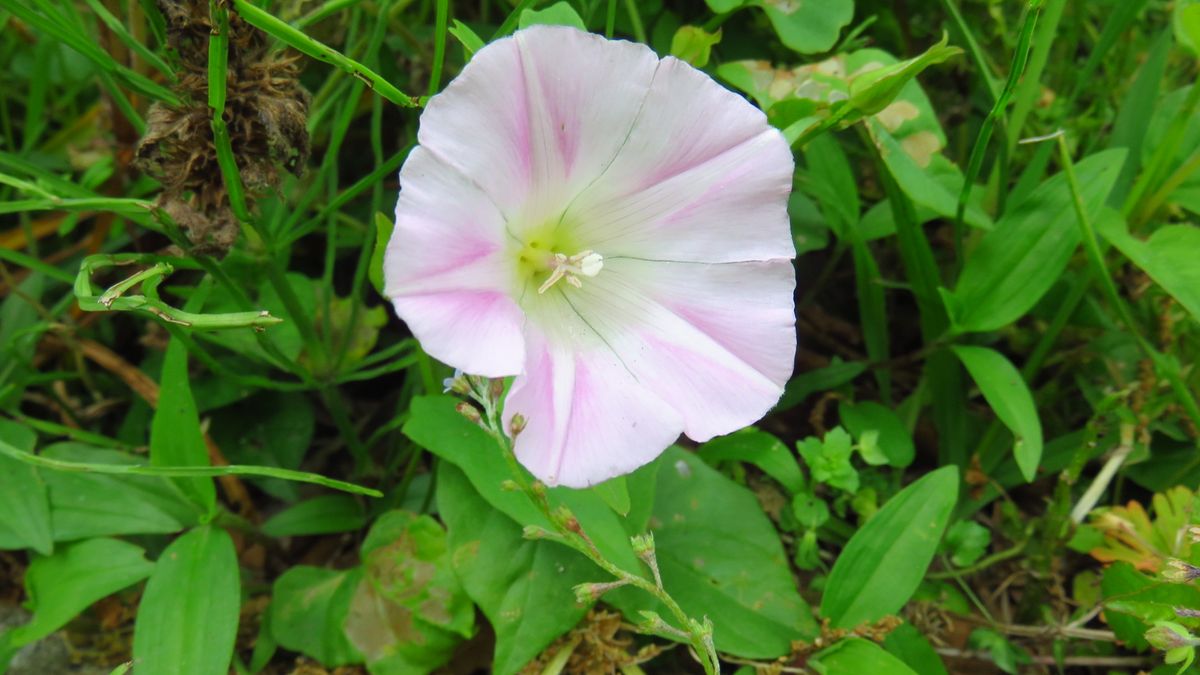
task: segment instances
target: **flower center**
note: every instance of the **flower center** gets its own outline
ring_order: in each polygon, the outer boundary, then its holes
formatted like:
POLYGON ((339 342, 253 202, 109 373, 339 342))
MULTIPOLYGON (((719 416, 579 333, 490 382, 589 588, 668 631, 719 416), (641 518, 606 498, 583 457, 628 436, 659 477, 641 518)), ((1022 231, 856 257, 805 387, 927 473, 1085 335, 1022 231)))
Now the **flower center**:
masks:
POLYGON ((585 250, 569 255, 556 249, 572 250, 573 246, 561 246, 568 242, 558 241, 551 244, 545 240, 552 240, 556 237, 538 237, 523 244, 518 253, 518 267, 528 280, 542 279, 538 289, 538 294, 543 294, 561 281, 579 289, 582 285, 582 277, 594 277, 602 270, 604 261, 603 256, 591 250, 585 250))
POLYGON ((603 267, 603 256, 590 250, 585 250, 569 257, 561 253, 553 253, 547 258, 545 263, 551 273, 538 289, 538 294, 543 294, 561 280, 565 280, 568 284, 577 288, 583 286, 579 276, 595 277, 603 267))

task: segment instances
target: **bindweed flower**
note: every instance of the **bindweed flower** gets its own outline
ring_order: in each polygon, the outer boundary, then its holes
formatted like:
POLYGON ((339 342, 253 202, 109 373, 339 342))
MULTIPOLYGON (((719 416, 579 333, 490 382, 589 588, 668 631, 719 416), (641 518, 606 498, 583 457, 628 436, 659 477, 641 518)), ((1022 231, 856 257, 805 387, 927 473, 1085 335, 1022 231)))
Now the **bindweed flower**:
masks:
POLYGON ((581 487, 633 470, 655 458, 682 433, 701 442, 758 420, 776 403, 792 370, 795 349, 793 248, 786 209, 794 164, 788 144, 755 107, 676 58, 660 59, 644 45, 609 40, 568 27, 535 26, 483 47, 444 92, 430 100, 421 118, 418 142, 401 171, 396 224, 385 258, 386 294, 429 354, 468 373, 490 377, 517 376, 504 403, 505 429, 518 414, 525 423, 513 447, 521 463, 545 483, 581 487))

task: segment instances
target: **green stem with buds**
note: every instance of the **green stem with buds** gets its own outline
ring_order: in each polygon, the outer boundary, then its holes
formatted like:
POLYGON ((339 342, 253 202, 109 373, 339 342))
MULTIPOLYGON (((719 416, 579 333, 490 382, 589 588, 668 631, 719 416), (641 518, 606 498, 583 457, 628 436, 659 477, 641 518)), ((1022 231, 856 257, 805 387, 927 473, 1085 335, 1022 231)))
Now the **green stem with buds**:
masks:
MULTIPOLYGON (((691 618, 664 588, 656 559, 653 536, 649 533, 631 538, 634 551, 652 572, 652 579, 628 572, 605 558, 571 512, 564 506, 552 508, 547 498, 545 486, 538 481, 531 481, 516 459, 512 440, 503 428, 499 406, 499 392, 492 389, 495 383, 471 377, 468 393, 484 410, 478 422, 497 442, 513 476, 513 482, 539 509, 556 531, 551 532, 537 526, 526 526, 525 538, 553 540, 576 550, 614 578, 611 582, 581 584, 574 589, 580 603, 597 600, 604 592, 625 586, 633 586, 646 592, 663 604, 684 629, 676 628, 651 611, 641 612, 646 621, 639 626, 639 630, 688 643, 707 675, 719 675, 720 669, 719 660, 713 640, 713 625, 706 616, 702 622, 691 618)), ((521 424, 517 422, 514 437, 519 433, 521 424)))

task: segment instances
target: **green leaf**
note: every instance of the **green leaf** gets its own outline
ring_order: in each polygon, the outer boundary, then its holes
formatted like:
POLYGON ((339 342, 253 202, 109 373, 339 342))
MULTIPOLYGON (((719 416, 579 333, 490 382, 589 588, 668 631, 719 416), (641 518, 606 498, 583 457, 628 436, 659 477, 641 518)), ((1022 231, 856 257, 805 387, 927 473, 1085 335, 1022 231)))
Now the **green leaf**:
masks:
POLYGON ((951 551, 951 560, 957 567, 964 567, 972 564, 981 558, 986 551, 991 542, 991 531, 985 527, 973 521, 963 520, 956 523, 948 530, 945 540, 946 547, 951 551))
MULTIPOLYGON (((531 525, 553 529, 540 510, 523 493, 505 489, 503 484, 512 479, 510 468, 495 440, 482 429, 456 411, 456 399, 446 396, 415 397, 410 408, 410 418, 403 428, 403 432, 416 443, 463 470, 481 496, 488 502, 523 526, 531 525)), ((595 491, 583 491, 560 487, 547 490, 552 509, 561 504, 570 508, 599 549, 611 562, 631 572, 640 573, 642 567, 629 542, 629 534, 616 514, 595 491)))
POLYGON ((809 437, 797 443, 797 448, 806 465, 811 469, 813 482, 824 483, 852 494, 858 490, 859 476, 852 464, 853 447, 850 436, 839 426, 827 432, 824 439, 809 437))
MULTIPOLYGON (((177 485, 166 478, 138 476, 118 476, 81 472, 45 471, 45 477, 50 496, 51 513, 56 541, 64 541, 101 536, 133 534, 164 534, 178 532, 198 522, 200 514, 198 507, 185 496, 177 485)), ((122 452, 70 442, 49 446, 42 453, 43 457, 62 461, 122 465, 144 464, 143 459, 122 452)))
POLYGON ((780 401, 774 409, 778 412, 787 410, 800 403, 811 394, 831 390, 849 383, 866 370, 866 364, 862 362, 840 362, 836 361, 828 366, 797 375, 788 382, 780 401))
POLYGON ((670 54, 684 61, 697 68, 703 68, 709 61, 712 47, 720 42, 723 33, 719 28, 716 33, 709 33, 699 26, 685 25, 676 30, 671 43, 670 54))
MULTIPOLYGON (((49 504, 46 487, 41 478, 37 468, 6 456, 0 456, 0 524, 14 535, 16 547, 29 547, 44 555, 50 554, 54 548, 49 504)), ((15 422, 0 419, 0 443, 4 443, 23 453, 31 453, 36 446, 37 437, 34 431, 15 422)))
MULTIPOLYGON (((1154 231, 1148 240, 1142 241, 1129 234, 1119 217, 1100 218, 1097 227, 1103 236, 1147 274, 1192 314, 1195 319, 1200 320, 1200 258, 1197 254, 1200 250, 1200 227, 1184 224, 1166 225, 1154 231)), ((1194 5, 1199 11, 1200 5, 1194 5)))
POLYGON ((850 105, 864 115, 874 115, 882 111, 900 96, 902 89, 920 73, 931 66, 941 63, 952 57, 962 53, 960 48, 948 46, 948 36, 943 34, 942 40, 931 46, 919 56, 861 74, 850 81, 850 105))
POLYGON ((232 540, 224 530, 207 525, 192 530, 177 539, 163 551, 148 582, 138 609, 133 642, 133 655, 139 669, 151 673, 175 673, 179 675, 225 675, 230 667, 238 627, 241 598, 238 564, 232 540))
MULTIPOLYGON (((298 392, 261 391, 250 397, 215 411, 211 416, 210 434, 231 463, 267 466, 298 470, 311 445, 315 429, 315 411, 309 395, 298 392)), ((300 497, 296 483, 275 478, 257 478, 250 481, 264 491, 287 502, 294 502, 300 497)))
MULTIPOLYGON (((791 641, 811 639, 818 631, 808 606, 798 593, 777 533, 753 494, 708 466, 696 455, 672 447, 664 453, 658 475, 657 496, 651 524, 664 586, 690 617, 708 616, 714 623, 714 637, 718 650, 748 658, 773 658, 789 653, 791 641)), ((638 610, 651 609, 670 622, 670 613, 644 594, 624 588, 605 597, 631 618, 640 617, 638 610)))
POLYGON ((953 346, 953 350, 977 384, 982 394, 997 416, 1012 432, 1015 438, 1014 456, 1026 482, 1032 482, 1036 476, 1043 449, 1043 438, 1041 424, 1032 394, 1020 373, 1002 354, 986 347, 966 346, 953 346))
POLYGON ((906 663, 872 642, 859 638, 849 638, 842 641, 812 657, 808 664, 820 675, 860 675, 867 672, 873 675, 918 675, 906 663))
POLYGON ((450 560, 467 593, 486 615, 496 634, 493 670, 496 675, 511 675, 521 669, 557 638, 577 624, 587 612, 587 607, 576 604, 573 588, 576 584, 603 580, 603 572, 577 553, 561 545, 543 540, 524 540, 520 526, 482 498, 464 473, 453 464, 441 463, 437 475, 437 499, 439 512, 447 525, 450 560))
MULTIPOLYGON (((171 338, 164 357, 158 403, 152 423, 150 437, 150 464, 156 466, 206 466, 210 465, 207 449, 201 432, 198 413, 190 390, 186 348, 180 340, 171 338)), ((173 478, 187 495, 207 512, 213 512, 216 505, 216 494, 212 478, 173 478)))
MULTIPOLYGON (((483 39, 476 34, 469 26, 458 20, 454 19, 448 32, 462 44, 468 58, 485 46, 483 39)), ((382 275, 380 271, 379 282, 375 284, 377 289, 382 289, 382 275)), ((388 235, 390 238, 391 226, 391 221, 388 220, 388 235)), ((376 269, 373 256, 371 268, 372 272, 376 269)), ((377 213, 376 222, 378 227, 379 222, 377 213)), ((375 283, 375 277, 372 275, 372 282, 375 283)))
POLYGON ((331 494, 317 497, 298 503, 273 516, 262 525, 261 530, 270 537, 327 534, 359 530, 366 525, 366 513, 361 503, 352 496, 340 494, 331 494))
POLYGON ((888 634, 883 643, 883 647, 890 653, 903 661, 914 671, 923 675, 949 675, 941 658, 927 639, 912 624, 904 623, 897 627, 888 634))
POLYGON ((557 25, 573 27, 584 31, 588 30, 582 19, 571 5, 564 0, 556 3, 542 10, 525 9, 521 12, 518 25, 520 29, 535 25, 557 25))
MULTIPOLYGON (((954 218, 957 211, 958 197, 963 180, 961 173, 942 156, 922 153, 917 157, 927 157, 927 166, 923 167, 914 155, 914 151, 901 142, 879 121, 872 117, 866 125, 882 160, 900 188, 915 204, 926 208, 943 217, 954 218), (935 169, 944 175, 941 179, 934 174, 935 169)), ((977 228, 990 229, 994 226, 987 214, 974 205, 968 205, 964 219, 967 224, 977 228)))
POLYGON ((866 401, 853 404, 844 404, 839 407, 840 421, 860 443, 864 434, 869 431, 877 431, 879 435, 877 441, 879 448, 887 458, 888 464, 895 467, 905 467, 912 463, 915 456, 915 445, 911 435, 899 417, 893 410, 873 401, 866 401))
POLYGON ((132 585, 149 576, 155 565, 145 560, 143 548, 120 540, 100 538, 87 540, 59 548, 52 556, 35 556, 26 573, 25 584, 32 604, 33 618, 29 623, 15 629, 10 637, 16 645, 22 645, 34 642, 58 630, 96 601, 132 585))
POLYGON ((752 0, 754 4, 764 9, 776 32, 786 46, 802 54, 817 53, 827 51, 835 45, 841 29, 851 22, 854 12, 854 0, 823 0, 816 2, 805 0, 752 0))
POLYGON ((1174 609, 1178 607, 1200 608, 1200 589, 1194 585, 1165 583, 1141 573, 1129 562, 1119 561, 1108 566, 1104 571, 1101 583, 1101 589, 1105 604, 1105 620, 1119 639, 1133 649, 1146 649, 1144 633, 1153 622, 1166 619, 1180 620, 1174 609))
POLYGON ((301 565, 289 569, 276 580, 272 589, 272 603, 270 609, 270 628, 275 641, 284 648, 310 656, 327 667, 363 663, 363 658, 346 637, 343 626, 349 613, 351 601, 363 576, 362 568, 340 571, 301 565))
POLYGON ((8 381, 0 380, 0 408, 10 409, 13 402, 19 402, 26 385, 24 383, 33 371, 32 358, 37 348, 41 334, 49 327, 39 314, 36 307, 47 285, 46 275, 39 273, 34 273, 18 285, 19 293, 9 292, 0 305, 0 374, 5 374, 8 381))
POLYGON ((837 628, 850 628, 898 612, 913 595, 936 551, 957 499, 958 485, 957 467, 948 466, 929 473, 894 496, 861 528, 854 534, 836 561, 827 580, 820 611, 837 628))
POLYGON ((725 461, 741 461, 753 464, 780 483, 791 493, 798 493, 805 489, 805 479, 795 456, 782 441, 770 434, 754 428, 750 428, 732 434, 716 438, 704 444, 697 449, 697 454, 710 463, 725 461))
POLYGON ((1200 56, 1200 4, 1194 0, 1179 0, 1175 3, 1172 21, 1176 41, 1195 56, 1200 56))
MULTIPOLYGON (((368 274, 369 279, 373 286, 380 295, 384 295, 384 287, 383 264, 387 246, 394 228, 394 221, 382 213, 376 212, 373 221, 375 226, 374 243, 369 261, 368 274)), ((455 20, 455 28, 450 29, 450 33, 458 37, 454 30, 460 26, 469 31, 463 24, 455 20)))
POLYGON ((369 670, 374 674, 430 672, 447 662, 457 644, 474 631, 474 606, 463 591, 449 560, 445 530, 432 518, 403 511, 391 511, 380 517, 369 532, 361 550, 365 575, 352 599, 345 629, 346 637, 365 657, 369 670))
POLYGON ((594 486, 592 490, 611 508, 620 516, 627 516, 631 508, 631 502, 626 477, 623 475, 612 478, 594 486))
POLYGON ((857 181, 842 147, 832 135, 814 137, 804 148, 805 170, 801 176, 801 185, 817 200, 831 227, 839 238, 846 239, 851 229, 859 222, 860 204, 857 181))
POLYGON ((1020 671, 1019 666, 1029 664, 1031 661, 1027 653, 1001 633, 987 628, 976 628, 970 635, 968 639, 968 645, 977 649, 986 650, 990 655, 997 668, 1012 675, 1016 675, 1020 671))
MULTIPOLYGON (((1016 320, 1029 311, 1060 277, 1080 241, 1080 233, 1065 175, 1061 173, 1044 182, 1023 201, 1010 207, 1003 216, 968 255, 957 285, 952 293, 943 290, 943 298, 953 322, 959 332, 996 330, 1016 320)), ((1096 153, 1075 166, 1082 198, 1091 219, 1095 221, 1120 171, 1126 150, 1118 149, 1096 153)))

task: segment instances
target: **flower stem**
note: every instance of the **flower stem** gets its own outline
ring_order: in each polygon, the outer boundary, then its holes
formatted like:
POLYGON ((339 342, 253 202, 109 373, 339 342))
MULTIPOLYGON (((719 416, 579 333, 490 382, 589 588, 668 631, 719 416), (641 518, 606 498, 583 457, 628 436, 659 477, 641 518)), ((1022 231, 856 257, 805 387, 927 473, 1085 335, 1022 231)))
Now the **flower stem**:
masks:
POLYGON ((593 588, 601 591, 628 585, 641 589, 662 603, 681 626, 682 630, 665 622, 654 612, 642 612, 648 621, 641 627, 648 633, 664 635, 689 643, 695 656, 708 675, 719 675, 720 669, 719 660, 712 637, 713 627, 707 617, 701 622, 691 618, 663 587, 653 548, 653 538, 648 535, 634 538, 639 557, 651 570, 654 580, 628 572, 607 559, 585 532, 575 516, 563 507, 556 509, 551 507, 543 485, 531 481, 515 456, 512 439, 503 430, 496 392, 489 390, 489 383, 485 381, 472 387, 469 395, 483 407, 481 424, 496 441, 508 465, 515 484, 539 509, 555 531, 541 535, 575 549, 617 580, 607 584, 585 584, 581 588, 593 588))

